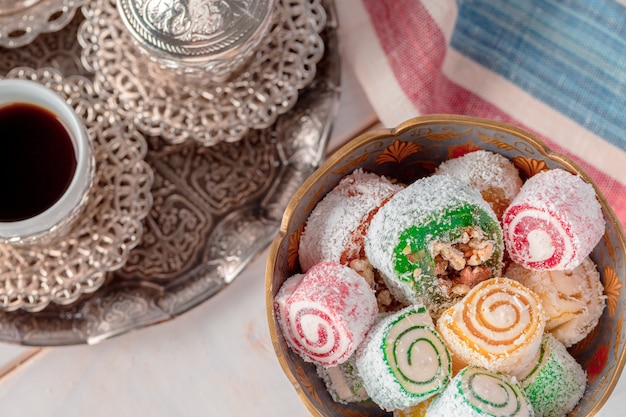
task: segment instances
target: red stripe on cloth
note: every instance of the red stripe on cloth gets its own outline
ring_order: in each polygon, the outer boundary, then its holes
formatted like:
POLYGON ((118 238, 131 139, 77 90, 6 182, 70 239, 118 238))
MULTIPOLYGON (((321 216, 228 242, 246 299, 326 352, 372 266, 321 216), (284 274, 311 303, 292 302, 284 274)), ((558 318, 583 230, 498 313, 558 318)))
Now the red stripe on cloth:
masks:
POLYGON ((593 179, 599 187, 624 228, 626 228, 626 187, 589 164, 581 160, 556 144, 548 138, 521 123, 495 106, 449 80, 441 71, 447 47, 446 41, 439 27, 421 3, 413 0, 362 0, 396 79, 401 88, 421 114, 460 114, 490 119, 518 126, 534 134, 548 145, 552 150, 568 157, 581 166, 593 179))

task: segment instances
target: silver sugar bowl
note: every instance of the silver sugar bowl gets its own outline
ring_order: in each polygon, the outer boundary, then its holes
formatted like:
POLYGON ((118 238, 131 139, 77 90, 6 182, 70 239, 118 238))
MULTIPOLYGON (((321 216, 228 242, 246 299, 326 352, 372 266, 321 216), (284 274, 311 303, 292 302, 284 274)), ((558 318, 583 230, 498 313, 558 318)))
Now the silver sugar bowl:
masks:
POLYGON ((269 30, 272 20, 274 0, 117 0, 117 7, 122 19, 140 50, 161 67, 172 70, 178 74, 200 77, 204 81, 224 81, 252 56, 269 30))

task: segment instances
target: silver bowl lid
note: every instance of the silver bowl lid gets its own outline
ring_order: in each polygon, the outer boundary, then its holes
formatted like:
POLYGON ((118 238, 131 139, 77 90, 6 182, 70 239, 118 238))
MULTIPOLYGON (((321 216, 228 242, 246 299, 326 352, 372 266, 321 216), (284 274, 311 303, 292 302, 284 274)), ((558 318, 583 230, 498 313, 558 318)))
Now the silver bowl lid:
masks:
POLYGON ((156 59, 168 61, 170 65, 195 66, 210 68, 213 64, 244 54, 249 49, 258 45, 270 24, 274 0, 118 0, 117 7, 124 23, 139 45, 154 55, 156 59))

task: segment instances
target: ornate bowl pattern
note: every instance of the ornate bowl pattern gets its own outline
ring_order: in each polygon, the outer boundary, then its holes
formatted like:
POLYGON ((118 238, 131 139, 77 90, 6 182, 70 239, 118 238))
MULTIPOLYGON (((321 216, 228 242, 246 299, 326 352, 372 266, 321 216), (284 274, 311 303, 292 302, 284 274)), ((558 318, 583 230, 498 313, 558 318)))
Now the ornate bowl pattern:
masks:
MULTIPOLYGON (((547 146, 527 132, 512 126, 487 120, 451 115, 435 115, 412 119, 391 130, 378 130, 363 134, 342 147, 311 176, 294 195, 286 209, 279 234, 271 246, 266 273, 266 299, 268 319, 271 335, 279 362, 307 408, 316 416, 373 416, 390 415, 371 402, 342 405, 333 401, 312 364, 306 363, 288 348, 280 332, 273 309, 273 298, 285 279, 299 271, 297 250, 301 232, 308 216, 318 201, 336 185, 342 177, 359 167, 408 182, 432 173, 440 162, 476 149, 484 149, 502 154, 509 158, 526 178, 545 169, 561 168, 580 174, 586 181, 593 184, 589 176, 568 158, 550 151, 547 146)), ((606 230, 604 236, 591 255, 598 267, 605 290, 607 305, 599 324, 590 336, 569 349, 588 374, 588 384, 584 397, 568 417, 592 416, 597 413, 608 398, 618 381, 626 359, 624 326, 626 295, 623 290, 626 277, 626 239, 616 216, 595 185, 606 221, 606 230)))

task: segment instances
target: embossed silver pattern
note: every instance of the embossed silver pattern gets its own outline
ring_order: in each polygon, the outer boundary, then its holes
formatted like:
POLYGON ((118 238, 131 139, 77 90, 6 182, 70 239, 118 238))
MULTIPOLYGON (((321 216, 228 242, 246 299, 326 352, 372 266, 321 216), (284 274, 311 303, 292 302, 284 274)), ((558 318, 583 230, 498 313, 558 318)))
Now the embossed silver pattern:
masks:
POLYGON ((79 31, 79 41, 83 47, 82 60, 85 67, 95 74, 94 82, 99 90, 110 93, 109 102, 111 107, 117 109, 125 119, 134 120, 141 131, 148 135, 162 137, 170 143, 182 143, 188 140, 194 140, 208 147, 223 142, 236 142, 252 129, 264 129, 272 125, 278 116, 290 110, 298 99, 299 91, 311 83, 315 76, 317 64, 324 52, 324 43, 320 35, 326 23, 326 11, 318 0, 277 0, 269 32, 250 61, 226 81, 218 83, 208 80, 198 84, 195 78, 165 70, 146 58, 133 43, 116 9, 115 0, 93 0, 81 9, 86 18, 79 31))
POLYGON ((58 31, 68 24, 79 8, 89 0, 0 0, 0 47, 11 48, 21 47, 30 43, 42 33, 58 31))
POLYGON ((91 82, 85 78, 75 77, 67 80, 59 73, 51 69, 39 69, 18 68, 8 73, 6 78, 27 79, 39 82, 54 90, 66 100, 83 121, 93 142, 96 164, 94 181, 86 206, 65 234, 44 243, 18 246, 0 243, 0 309, 7 311, 21 309, 31 312, 42 310, 51 303, 63 305, 71 304, 83 294, 96 291, 104 283, 107 272, 118 269, 124 264, 131 250, 139 243, 143 230, 141 221, 148 213, 152 204, 151 188, 153 176, 152 170, 143 159, 147 149, 144 137, 132 132, 132 128, 105 109, 96 97, 91 82))
POLYGON ((65 76, 81 75, 89 79, 93 76, 82 65, 80 59, 81 48, 76 38, 78 27, 84 19, 81 13, 77 13, 71 21, 60 32, 40 36, 26 46, 21 48, 4 49, 0 47, 0 76, 5 75, 14 68, 18 67, 41 68, 45 66, 56 70, 65 76))
POLYGON ((122 19, 136 44, 145 52, 147 56, 162 67, 174 69, 206 79, 217 81, 223 81, 250 58, 260 44, 269 29, 273 10, 274 0, 117 0, 117 8, 122 19))
MULTIPOLYGON (((0 340, 27 345, 61 345, 87 343, 92 344, 125 332, 171 319, 207 300, 229 285, 258 253, 266 247, 277 232, 284 210, 291 196, 320 163, 338 106, 340 71, 335 9, 332 0, 325 0, 321 3, 329 15, 321 34, 326 47, 324 57, 319 63, 314 80, 301 93, 296 105, 266 129, 249 131, 236 143, 221 142, 212 147, 205 147, 199 141, 191 140, 182 144, 173 144, 162 137, 148 137, 145 160, 154 171, 152 208, 142 222, 143 230, 141 243, 131 250, 123 267, 107 273, 99 290, 83 296, 68 306, 51 304, 40 312, 0 311, 0 340)), ((53 66, 64 69, 65 80, 75 79, 74 74, 84 74, 84 70, 74 65, 76 47, 66 40, 75 38, 71 31, 77 29, 73 22, 69 26, 36 42, 10 56, 15 67, 24 62, 36 68, 53 66)), ((132 124, 126 120, 121 123, 132 139, 132 124)), ((7 73, 0 62, 0 77, 7 73)), ((111 115, 113 121, 119 121, 118 115, 111 115)), ((98 111, 92 117, 102 117, 98 111)), ((304 12, 300 17, 309 19, 304 12)))

